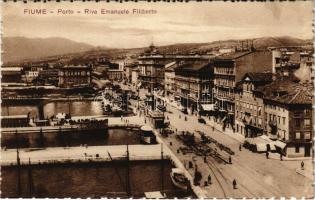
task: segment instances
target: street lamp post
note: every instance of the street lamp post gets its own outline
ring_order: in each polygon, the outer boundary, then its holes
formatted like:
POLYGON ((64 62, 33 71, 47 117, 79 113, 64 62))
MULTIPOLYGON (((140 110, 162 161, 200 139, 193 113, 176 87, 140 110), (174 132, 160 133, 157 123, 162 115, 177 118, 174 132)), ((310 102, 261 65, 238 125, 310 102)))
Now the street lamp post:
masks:
POLYGON ((155 111, 156 107, 156 94, 157 88, 154 88, 153 91, 153 95, 154 99, 153 104, 153 111, 155 111))

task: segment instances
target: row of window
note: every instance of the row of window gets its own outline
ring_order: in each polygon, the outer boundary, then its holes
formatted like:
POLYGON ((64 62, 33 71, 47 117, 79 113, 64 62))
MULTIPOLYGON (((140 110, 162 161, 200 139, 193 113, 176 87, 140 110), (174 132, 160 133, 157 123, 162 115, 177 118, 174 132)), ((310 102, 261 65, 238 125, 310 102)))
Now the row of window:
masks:
POLYGON ((301 118, 296 118, 294 119, 295 123, 295 127, 298 129, 302 127, 302 122, 304 125, 304 127, 310 127, 311 125, 311 119, 307 119, 309 118, 303 120, 303 122, 301 118))
POLYGON ((218 98, 219 97, 228 98, 234 98, 234 93, 233 93, 226 91, 219 90, 217 93, 218 98))
POLYGON ((229 74, 233 75, 234 71, 233 68, 229 68, 215 67, 214 73, 215 72, 217 74, 229 74))
POLYGON ((295 135, 295 139, 303 139, 307 140, 311 139, 311 132, 307 131, 309 132, 303 132, 305 133, 301 132, 296 132, 295 135))
POLYGON ((61 72, 61 75, 70 76, 81 76, 90 75, 90 72, 82 71, 64 71, 66 72, 61 72))
POLYGON ((266 114, 265 112, 265 118, 268 120, 266 121, 270 121, 278 124, 279 125, 286 125, 286 117, 276 116, 278 115, 272 114, 269 113, 269 116, 267 112, 266 114), (282 118, 282 123, 281 121, 282 118))
POLYGON ((230 87, 235 87, 235 81, 221 78, 217 78, 214 80, 214 84, 216 85, 220 85, 230 87))
POLYGON ((257 111, 259 116, 260 114, 261 116, 262 111, 262 107, 260 106, 255 105, 244 102, 240 102, 236 101, 236 110, 251 109, 249 110, 257 111))
POLYGON ((276 110, 284 112, 285 110, 285 109, 279 106, 274 105, 270 104, 266 104, 265 106, 266 110, 268 108, 269 109, 276 110))

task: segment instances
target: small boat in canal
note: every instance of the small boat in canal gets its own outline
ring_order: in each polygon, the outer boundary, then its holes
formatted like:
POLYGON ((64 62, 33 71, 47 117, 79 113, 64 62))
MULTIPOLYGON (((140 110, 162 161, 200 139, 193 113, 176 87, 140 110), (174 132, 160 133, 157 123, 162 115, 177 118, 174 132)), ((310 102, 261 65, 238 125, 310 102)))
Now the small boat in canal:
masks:
POLYGON ((141 142, 145 144, 156 144, 156 138, 151 127, 147 125, 145 125, 141 127, 141 142))
POLYGON ((183 170, 179 168, 172 168, 172 170, 170 174, 171 179, 174 185, 179 188, 183 190, 187 190, 188 182, 189 180, 186 178, 183 170))

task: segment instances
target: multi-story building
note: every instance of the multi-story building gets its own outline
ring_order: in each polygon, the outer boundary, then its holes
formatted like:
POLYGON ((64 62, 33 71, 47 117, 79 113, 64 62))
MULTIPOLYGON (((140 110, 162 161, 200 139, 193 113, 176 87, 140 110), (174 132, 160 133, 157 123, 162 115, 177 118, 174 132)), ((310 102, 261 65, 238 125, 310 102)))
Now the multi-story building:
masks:
POLYGON ((262 96, 258 93, 256 91, 259 87, 263 86, 272 82, 272 73, 246 73, 240 82, 237 83, 235 98, 235 131, 245 137, 255 137, 264 134, 264 104, 262 96))
POLYGON ((60 67, 59 74, 59 81, 58 85, 61 87, 73 87, 77 86, 90 85, 91 83, 91 68, 90 66, 76 65, 68 65, 61 68, 60 67))
POLYGON ((157 50, 153 44, 152 43, 149 50, 143 55, 138 58, 139 74, 139 78, 141 82, 143 88, 149 88, 152 92, 154 88, 163 89, 164 89, 164 66, 166 61, 165 60, 163 55, 159 54, 157 50))
POLYGON ((114 81, 119 81, 123 80, 123 74, 124 74, 123 70, 117 69, 108 69, 107 74, 109 80, 114 81))
POLYGON ((132 71, 131 82, 133 86, 138 86, 139 82, 138 84, 139 69, 138 68, 134 68, 132 71))
POLYGON ((174 94, 176 90, 175 85, 175 69, 178 65, 175 61, 170 63, 169 63, 165 65, 165 84, 164 82, 165 87, 164 92, 165 90, 165 94, 168 98, 172 99, 174 98, 174 94))
POLYGON ((20 67, 1 67, 1 82, 4 83, 17 83, 21 82, 22 68, 20 67))
POLYGON ((214 79, 215 95, 216 107, 218 108, 218 112, 216 114, 216 121, 223 123, 223 127, 227 127, 235 129, 234 125, 235 103, 236 83, 239 82, 246 73, 251 72, 255 73, 258 72, 271 72, 272 68, 272 55, 270 51, 263 51, 253 50, 251 51, 235 52, 235 53, 218 57, 214 59, 214 79))
POLYGON ((130 64, 126 64, 124 68, 124 77, 128 83, 131 83, 132 75, 132 73, 133 69, 137 68, 137 64, 136 63, 132 63, 130 64))
POLYGON ((273 47, 269 48, 272 52, 273 72, 274 73, 280 74, 283 76, 289 76, 297 71, 301 68, 301 65, 305 65, 308 66, 308 70, 310 71, 311 66, 313 62, 313 53, 310 51, 306 51, 304 50, 300 47, 282 47, 278 48, 273 47))
POLYGON ((45 83, 54 85, 58 86, 59 78, 58 79, 59 70, 54 68, 49 68, 44 70, 43 70, 39 72, 39 79, 45 83))
POLYGON ((288 157, 307 156, 311 156, 313 132, 312 127, 312 102, 314 87, 310 84, 303 84, 292 81, 288 79, 283 80, 279 79, 271 83, 258 89, 264 96, 264 117, 265 121, 264 128, 267 135, 272 139, 281 141, 287 145, 282 150, 288 157))
POLYGON ((211 61, 201 61, 187 62, 179 63, 178 67, 175 68, 175 86, 176 90, 175 95, 180 97, 180 99, 182 106, 187 108, 188 113, 192 113, 195 111, 199 111, 199 108, 203 105, 212 103, 213 75, 213 66, 211 61))
POLYGON ((152 92, 154 88, 161 89, 159 90, 164 90, 165 86, 164 85, 165 65, 169 63, 174 61, 178 62, 185 61, 183 62, 190 61, 198 61, 202 60, 206 61, 213 57, 213 55, 209 55, 187 54, 160 54, 155 46, 152 44, 146 52, 142 55, 138 57, 139 75, 139 79, 141 83, 142 87, 150 88, 152 92))

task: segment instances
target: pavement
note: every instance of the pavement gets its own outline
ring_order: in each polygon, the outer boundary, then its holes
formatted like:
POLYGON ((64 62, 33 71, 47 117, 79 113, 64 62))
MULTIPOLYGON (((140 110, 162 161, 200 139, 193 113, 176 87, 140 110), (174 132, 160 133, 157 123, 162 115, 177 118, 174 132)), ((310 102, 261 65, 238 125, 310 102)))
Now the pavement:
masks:
MULTIPOLYGON (((110 161, 109 152, 113 160, 125 158, 127 153, 127 145, 115 145, 111 146, 93 146, 71 147, 63 148, 65 147, 57 147, 41 149, 19 149, 19 155, 21 164, 27 164, 30 158, 32 163, 54 162, 58 162, 75 161, 79 160, 83 161, 94 160, 110 161)), ((160 143, 155 145, 129 145, 128 147, 130 158, 130 160, 155 160, 161 158, 161 147, 160 143)), ((7 150, 1 150, 1 166, 6 165, 17 164, 17 151, 14 149, 9 149, 7 150)), ((170 152, 165 149, 163 153, 164 157, 170 157, 170 152)))

